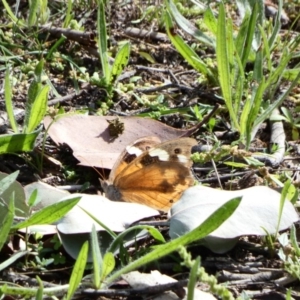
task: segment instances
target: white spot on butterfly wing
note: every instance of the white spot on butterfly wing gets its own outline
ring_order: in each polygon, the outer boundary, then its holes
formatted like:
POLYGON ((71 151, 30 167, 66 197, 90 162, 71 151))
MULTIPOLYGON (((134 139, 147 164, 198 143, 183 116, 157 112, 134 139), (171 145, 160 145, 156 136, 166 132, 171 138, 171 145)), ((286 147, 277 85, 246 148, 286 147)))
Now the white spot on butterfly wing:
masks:
POLYGON ((143 152, 142 150, 134 146, 128 146, 127 145, 126 150, 130 155, 136 155, 137 157, 141 155, 143 152))
POLYGON ((154 157, 158 157, 160 161, 169 161, 169 158, 170 156, 167 151, 157 148, 153 149, 149 151, 149 156, 154 157))
POLYGON ((189 159, 187 156, 183 155, 179 155, 181 154, 177 155, 178 161, 182 163, 186 163, 190 160, 189 159))

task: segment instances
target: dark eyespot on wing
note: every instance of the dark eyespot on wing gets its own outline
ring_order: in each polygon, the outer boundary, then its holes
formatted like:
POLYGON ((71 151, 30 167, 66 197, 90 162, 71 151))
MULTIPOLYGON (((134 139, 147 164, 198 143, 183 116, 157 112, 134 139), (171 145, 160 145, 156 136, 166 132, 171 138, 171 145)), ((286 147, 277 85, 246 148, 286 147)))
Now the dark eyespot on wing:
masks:
POLYGON ((141 160, 140 162, 144 167, 145 165, 145 167, 155 163, 159 161, 159 160, 158 156, 155 156, 153 157, 149 155, 145 155, 141 160))
POLYGON ((126 153, 124 157, 124 161, 128 164, 131 163, 135 158, 136 160, 137 155, 136 154, 132 154, 126 153))
POLYGON ((177 155, 182 153, 182 149, 180 148, 175 148, 174 151, 175 154, 177 155))

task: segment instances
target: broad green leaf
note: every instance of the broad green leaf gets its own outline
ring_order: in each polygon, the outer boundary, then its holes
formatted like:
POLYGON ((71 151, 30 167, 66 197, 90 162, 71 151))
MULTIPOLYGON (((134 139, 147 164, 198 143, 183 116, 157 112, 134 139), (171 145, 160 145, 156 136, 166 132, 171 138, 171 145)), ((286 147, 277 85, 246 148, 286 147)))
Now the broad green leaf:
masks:
POLYGON ((76 260, 71 276, 69 284, 69 287, 66 299, 68 300, 72 299, 72 297, 79 286, 81 282, 83 276, 87 261, 89 245, 88 241, 86 241, 83 245, 79 254, 76 260))
POLYGON ((12 100, 12 88, 10 82, 9 73, 9 69, 7 69, 5 76, 4 90, 5 96, 5 102, 6 110, 10 124, 14 132, 17 133, 19 132, 18 127, 14 114, 14 110, 12 100))
POLYGON ((104 255, 102 263, 101 276, 101 281, 104 282, 105 278, 114 270, 115 266, 115 261, 113 253, 109 252, 108 252, 104 255))
POLYGON ((241 197, 230 200, 218 209, 210 216, 200 225, 196 228, 190 232, 180 237, 158 247, 154 250, 147 254, 134 261, 118 271, 114 273, 106 279, 106 284, 109 284, 113 282, 123 274, 127 273, 153 261, 156 261, 161 258, 177 250, 179 246, 184 246, 193 242, 201 239, 205 237, 210 233, 217 229, 221 224, 231 216, 238 206, 241 200, 241 197))
POLYGON ((36 138, 41 131, 42 127, 32 132, 27 134, 23 133, 15 134, 8 134, 0 135, 0 154, 5 153, 12 153, 21 152, 32 151, 34 147, 36 138))
POLYGON ((123 71, 127 65, 129 60, 130 50, 130 46, 129 42, 126 42, 120 49, 117 54, 115 58, 114 63, 112 67, 111 73, 111 77, 110 82, 113 83, 114 83, 123 71))
POLYGON ((60 219, 77 204, 81 198, 82 197, 75 197, 70 199, 64 200, 48 206, 32 215, 26 220, 17 224, 15 224, 12 228, 16 230, 19 229, 28 227, 34 225, 50 224, 60 219))

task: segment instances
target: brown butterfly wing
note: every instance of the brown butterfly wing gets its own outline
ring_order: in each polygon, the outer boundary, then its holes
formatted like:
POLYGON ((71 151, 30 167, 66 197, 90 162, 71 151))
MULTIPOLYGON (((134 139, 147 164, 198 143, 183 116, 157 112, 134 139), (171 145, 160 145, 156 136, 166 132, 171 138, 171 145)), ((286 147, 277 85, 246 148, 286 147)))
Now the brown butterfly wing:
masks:
POLYGON ((119 192, 122 200, 130 202, 134 202, 144 204, 157 209, 163 210, 167 210, 178 200, 185 189, 193 185, 194 179, 190 170, 192 163, 190 159, 192 145, 193 146, 198 143, 193 139, 187 138, 182 138, 163 143, 144 153, 134 160, 125 168, 119 174, 115 179, 113 183, 119 192))
POLYGON ((137 140, 130 145, 125 148, 120 155, 114 165, 110 173, 109 180, 108 180, 111 184, 117 176, 135 159, 144 152, 152 148, 156 145, 160 143, 161 143, 161 141, 158 137, 150 136, 148 137, 144 137, 137 140))

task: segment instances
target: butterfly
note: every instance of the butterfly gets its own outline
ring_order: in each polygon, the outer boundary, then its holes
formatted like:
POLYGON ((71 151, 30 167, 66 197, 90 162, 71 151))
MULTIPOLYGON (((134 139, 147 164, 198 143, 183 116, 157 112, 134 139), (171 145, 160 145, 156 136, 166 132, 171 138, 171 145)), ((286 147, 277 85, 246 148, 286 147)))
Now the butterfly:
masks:
POLYGON ((168 211, 173 204, 178 201, 184 190, 194 184, 194 178, 190 170, 192 163, 190 157, 192 147, 198 144, 195 139, 189 138, 180 138, 161 143, 159 139, 155 137, 146 137, 137 140, 132 144, 125 148, 114 165, 109 177, 107 181, 101 181, 101 184, 107 198, 116 201, 122 201, 138 203, 163 211, 168 211))

